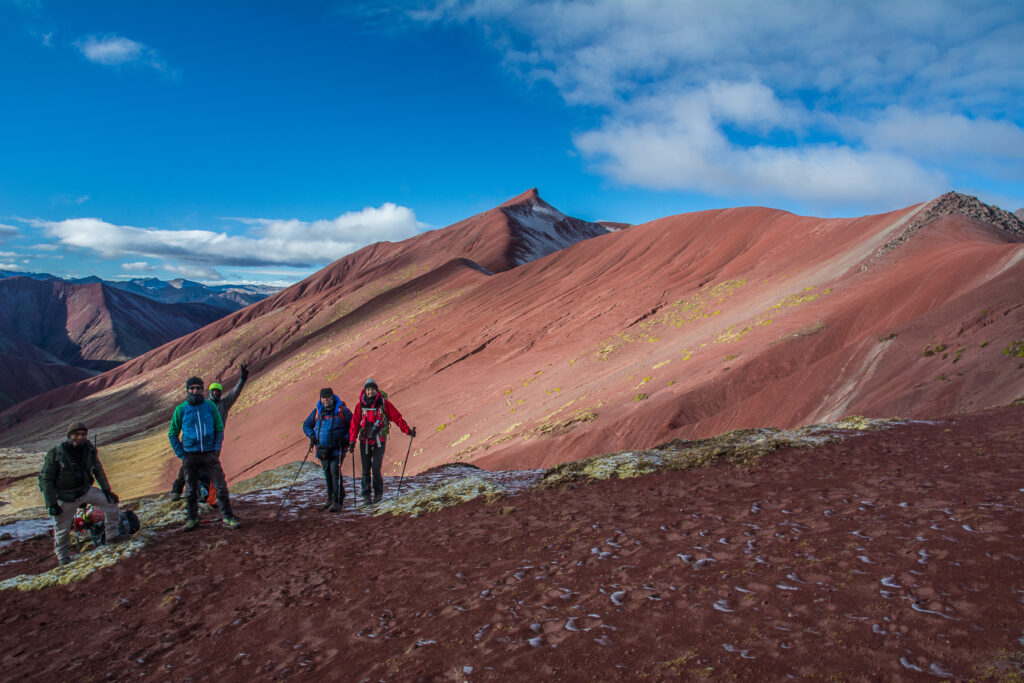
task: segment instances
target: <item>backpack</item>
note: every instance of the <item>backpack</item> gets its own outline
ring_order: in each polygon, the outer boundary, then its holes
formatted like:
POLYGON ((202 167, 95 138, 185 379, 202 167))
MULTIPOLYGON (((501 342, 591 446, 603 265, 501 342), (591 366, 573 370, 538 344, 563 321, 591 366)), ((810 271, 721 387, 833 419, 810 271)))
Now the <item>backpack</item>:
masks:
POLYGON ((385 408, 387 401, 387 394, 379 390, 378 395, 380 399, 379 404, 375 402, 374 407, 367 407, 360 399, 361 415, 360 434, 368 441, 375 441, 378 446, 387 438, 390 426, 390 421, 387 416, 385 408))
POLYGON ((134 511, 130 510, 124 510, 120 512, 118 526, 119 533, 125 535, 131 535, 140 529, 140 522, 138 517, 134 511))

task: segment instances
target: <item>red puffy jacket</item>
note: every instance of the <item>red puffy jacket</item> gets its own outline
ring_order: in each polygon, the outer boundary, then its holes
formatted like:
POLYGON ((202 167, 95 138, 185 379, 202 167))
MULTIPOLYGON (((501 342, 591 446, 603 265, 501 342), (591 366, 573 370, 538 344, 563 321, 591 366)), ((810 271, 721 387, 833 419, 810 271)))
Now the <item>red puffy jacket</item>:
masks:
POLYGON ((363 443, 367 443, 373 422, 381 421, 381 428, 378 436, 374 443, 384 445, 386 441, 387 426, 386 421, 394 422, 404 434, 410 434, 410 429, 406 422, 396 408, 379 391, 371 404, 367 406, 367 399, 363 390, 353 411, 353 415, 350 431, 350 444, 355 444, 358 437, 363 443))

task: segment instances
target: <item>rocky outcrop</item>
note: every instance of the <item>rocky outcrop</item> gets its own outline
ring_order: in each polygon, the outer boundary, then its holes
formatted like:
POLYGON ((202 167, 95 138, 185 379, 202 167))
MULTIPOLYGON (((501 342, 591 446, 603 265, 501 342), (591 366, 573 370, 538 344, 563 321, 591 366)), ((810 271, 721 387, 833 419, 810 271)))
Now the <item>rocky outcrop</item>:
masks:
POLYGON ((901 234, 881 247, 875 256, 880 256, 902 245, 923 229, 942 217, 949 215, 961 215, 976 219, 1002 231, 1016 241, 1024 241, 1024 221, 1016 215, 997 207, 983 203, 976 197, 954 192, 948 192, 931 202, 920 215, 908 224, 901 234))

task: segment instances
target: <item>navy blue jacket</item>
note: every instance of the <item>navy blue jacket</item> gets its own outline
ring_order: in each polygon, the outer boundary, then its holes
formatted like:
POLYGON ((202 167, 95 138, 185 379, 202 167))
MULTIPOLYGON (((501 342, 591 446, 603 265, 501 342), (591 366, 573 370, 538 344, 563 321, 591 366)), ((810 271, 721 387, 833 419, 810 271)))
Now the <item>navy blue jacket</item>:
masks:
POLYGON ((334 410, 323 415, 323 404, 318 401, 315 407, 303 423, 303 431, 308 437, 315 439, 317 445, 335 451, 347 448, 349 441, 349 429, 352 418, 352 414, 341 399, 334 395, 334 410))

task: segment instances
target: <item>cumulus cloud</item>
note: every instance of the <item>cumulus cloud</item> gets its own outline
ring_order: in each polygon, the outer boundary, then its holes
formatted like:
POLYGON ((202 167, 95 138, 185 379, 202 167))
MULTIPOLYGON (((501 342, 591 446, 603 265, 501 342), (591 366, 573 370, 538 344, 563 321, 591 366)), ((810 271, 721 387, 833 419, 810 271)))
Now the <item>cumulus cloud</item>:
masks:
POLYGON ((414 212, 408 208, 387 203, 379 207, 367 207, 361 211, 342 214, 336 218, 309 222, 292 219, 241 218, 229 219, 248 226, 247 234, 237 235, 211 230, 174 230, 116 225, 97 218, 81 218, 58 221, 32 221, 33 225, 44 228, 47 234, 66 246, 94 251, 107 258, 121 258, 131 255, 159 259, 174 259, 192 266, 226 266, 249 267, 274 265, 300 267, 324 265, 376 241, 405 239, 415 234, 417 226, 414 212))
POLYGON ((110 66, 119 66, 133 64, 151 67, 159 71, 168 71, 168 66, 157 50, 131 39, 116 35, 99 36, 90 35, 76 41, 75 45, 86 59, 95 63, 110 66))
POLYGON ((155 266, 143 261, 138 262, 122 263, 121 265, 121 269, 127 272, 140 273, 148 273, 156 270, 155 266))
POLYGON ((1020 176, 1024 134, 1024 55, 1018 46, 1024 20, 1019 4, 998 1, 912 0, 894 3, 835 0, 779 0, 770 3, 699 0, 564 1, 546 4, 527 0, 448 0, 405 12, 411 23, 459 23, 485 34, 510 69, 530 82, 549 81, 569 104, 602 112, 601 124, 574 137, 579 150, 597 170, 625 184, 739 196, 773 194, 808 202, 849 200, 882 207, 924 199, 946 189, 962 168, 980 169, 1004 179, 1020 176))

